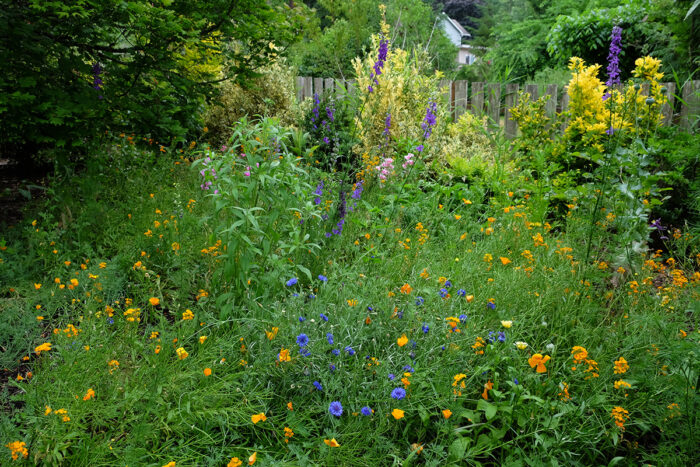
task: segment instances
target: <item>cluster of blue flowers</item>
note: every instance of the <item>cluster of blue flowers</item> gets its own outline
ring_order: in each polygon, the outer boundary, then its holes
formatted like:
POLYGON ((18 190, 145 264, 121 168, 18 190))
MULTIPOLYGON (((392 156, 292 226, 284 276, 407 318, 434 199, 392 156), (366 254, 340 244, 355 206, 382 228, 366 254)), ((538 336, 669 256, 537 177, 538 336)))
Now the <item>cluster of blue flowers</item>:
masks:
MULTIPOLYGON (((377 77, 381 75, 384 64, 387 58, 388 51, 388 47, 389 43, 387 39, 381 38, 378 53, 378 57, 373 67, 373 71, 370 75, 370 79, 373 80, 374 84, 378 84, 377 77)), ((371 84, 368 87, 368 92, 373 92, 373 88, 371 84)))

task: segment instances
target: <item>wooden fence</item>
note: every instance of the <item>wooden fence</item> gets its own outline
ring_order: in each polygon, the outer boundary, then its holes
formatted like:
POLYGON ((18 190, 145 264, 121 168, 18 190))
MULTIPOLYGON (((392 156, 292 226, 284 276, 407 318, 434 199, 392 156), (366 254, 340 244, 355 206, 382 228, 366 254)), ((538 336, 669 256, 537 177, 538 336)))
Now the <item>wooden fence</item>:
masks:
MULTIPOLYGON (((552 116, 567 109, 569 100, 564 88, 560 88, 555 84, 544 85, 530 84, 521 85, 513 83, 508 84, 444 80, 439 84, 444 99, 448 104, 455 120, 467 110, 477 115, 487 115, 491 122, 503 127, 507 137, 514 138, 517 134, 517 124, 512 118, 510 110, 518 103, 518 95, 521 90, 530 94, 533 100, 543 95, 551 96, 546 104, 546 114, 552 116)), ((674 82, 661 83, 667 88, 668 101, 662 108, 664 125, 678 125, 687 131, 694 131, 698 124, 698 115, 700 108, 700 80, 686 82, 679 93, 674 82)), ((334 90, 338 92, 345 87, 351 93, 354 89, 354 80, 343 81, 330 78, 296 77, 297 98, 299 102, 325 90, 334 90)), ((648 84, 642 87, 644 93, 648 94, 648 84)))

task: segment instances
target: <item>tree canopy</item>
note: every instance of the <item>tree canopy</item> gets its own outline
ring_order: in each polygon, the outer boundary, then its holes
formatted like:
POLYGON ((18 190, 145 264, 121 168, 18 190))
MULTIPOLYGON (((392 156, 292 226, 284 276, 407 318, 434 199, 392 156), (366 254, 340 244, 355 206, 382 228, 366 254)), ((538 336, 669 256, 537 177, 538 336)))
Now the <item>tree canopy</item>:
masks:
POLYGON ((244 82, 260 67, 276 57, 297 37, 308 11, 303 3, 278 0, 175 0, 145 1, 97 0, 64 1, 18 0, 5 3, 0 12, 0 60, 3 64, 3 72, 0 76, 0 139, 9 153, 13 147, 40 146, 79 146, 90 137, 109 129, 128 132, 149 130, 150 136, 165 141, 198 127, 198 111, 215 82, 230 79, 244 82))

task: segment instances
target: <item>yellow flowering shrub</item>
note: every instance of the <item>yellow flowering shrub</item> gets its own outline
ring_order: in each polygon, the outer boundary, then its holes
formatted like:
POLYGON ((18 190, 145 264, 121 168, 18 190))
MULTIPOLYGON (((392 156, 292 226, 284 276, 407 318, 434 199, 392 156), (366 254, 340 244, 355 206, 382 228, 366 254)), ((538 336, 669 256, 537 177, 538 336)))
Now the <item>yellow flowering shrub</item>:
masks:
MULTIPOLYGON (((378 58, 381 36, 373 35, 371 51, 364 59, 357 58, 352 62, 356 75, 356 89, 359 110, 355 120, 359 142, 354 152, 364 154, 363 160, 365 175, 375 172, 371 169, 379 164, 378 152, 380 144, 385 142, 384 130, 386 125, 387 115, 391 115, 390 134, 394 137, 399 137, 421 144, 424 130, 420 127, 426 114, 426 108, 431 100, 438 104, 436 111, 436 125, 433 129, 433 135, 442 133, 447 124, 447 112, 439 97, 439 80, 443 77, 442 73, 437 71, 430 76, 423 73, 428 68, 429 58, 425 53, 417 51, 411 53, 389 44, 386 60, 378 77, 373 75, 373 67, 378 58)), ((390 140, 389 146, 384 146, 381 150, 386 157, 393 157, 395 147, 390 140)), ((435 154, 427 145, 426 150, 417 157, 425 158, 435 154)), ((382 34, 388 37, 389 27, 383 20, 382 25, 382 34)), ((402 158, 406 154, 398 154, 402 158)))
POLYGON ((636 60, 633 75, 642 80, 643 86, 630 81, 622 88, 609 89, 598 77, 600 65, 586 66, 583 60, 577 57, 571 57, 569 68, 572 72, 572 78, 567 88, 567 93, 570 99, 568 109, 565 114, 570 119, 564 137, 570 143, 594 149, 601 153, 604 149, 602 143, 606 133, 625 130, 642 137, 646 136, 655 130, 662 120, 661 108, 667 100, 659 82, 664 74, 659 72, 660 60, 647 56, 636 60))
POLYGON ((452 173, 458 176, 479 176, 493 164, 494 158, 494 150, 485 132, 487 117, 478 117, 467 111, 454 123, 447 125, 446 131, 444 135, 436 145, 441 148, 436 157, 434 167, 447 165, 452 169, 452 173))

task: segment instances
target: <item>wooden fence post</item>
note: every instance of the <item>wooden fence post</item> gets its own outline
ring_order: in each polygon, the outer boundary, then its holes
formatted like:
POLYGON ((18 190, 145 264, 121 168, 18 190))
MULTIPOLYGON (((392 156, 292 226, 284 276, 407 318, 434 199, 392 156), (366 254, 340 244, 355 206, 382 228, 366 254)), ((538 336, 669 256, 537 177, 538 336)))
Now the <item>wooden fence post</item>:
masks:
POLYGON ((524 88, 526 93, 530 94, 530 102, 537 100, 539 97, 539 92, 538 85, 534 84, 526 84, 524 88))
POLYGON ((304 98, 309 98, 313 96, 313 90, 312 86, 313 86, 312 78, 310 77, 305 77, 303 78, 304 82, 304 86, 303 84, 304 92, 304 98))
POLYGON ((551 84, 546 86, 546 94, 549 98, 545 105, 545 109, 546 113, 549 118, 554 118, 556 114, 557 102, 557 94, 558 86, 555 84, 551 84))
POLYGON ((696 91, 700 90, 700 81, 688 81, 683 85, 682 95, 683 103, 681 110, 680 127, 686 130, 692 130, 697 122, 698 112, 700 105, 700 99, 696 91))
POLYGON ((454 82, 454 118, 456 122, 465 111, 466 113, 467 107, 468 85, 468 81, 464 80, 459 80, 454 82))
POLYGON ((313 92, 314 94, 318 94, 319 98, 323 92, 323 78, 313 78, 313 92))
MULTIPOLYGON (((561 114, 565 113, 568 109, 569 103, 569 96, 567 91, 566 89, 562 97, 561 106, 561 114)), ((568 118, 565 117, 562 122, 561 131, 564 132, 568 125, 568 118)))
POLYGON ((488 112, 489 118, 492 119, 496 127, 500 127, 500 102, 501 94, 500 83, 492 83, 488 85, 489 105, 488 112))
POLYGON ((667 90, 666 94, 667 102, 663 105, 661 110, 663 117, 662 121, 663 125, 667 126, 672 124, 674 115, 674 111, 675 97, 676 87, 675 83, 671 82, 667 82, 662 84, 667 90))
POLYGON ((304 97, 304 87, 303 89, 304 82, 304 78, 302 77, 297 76, 295 80, 297 102, 300 103, 303 101, 304 97))
POLYGON ((484 100, 484 82, 476 82, 472 84, 472 100, 471 98, 472 106, 472 111, 476 116, 480 116, 483 114, 484 100))
POLYGON ((327 90, 333 90, 333 94, 335 95, 334 83, 334 79, 332 78, 326 78, 324 81, 324 89, 327 90))
POLYGON ((515 83, 506 84, 505 107, 505 134, 508 139, 514 139, 517 135, 517 122, 512 118, 511 109, 518 104, 518 97, 519 85, 515 83))
POLYGON ((448 112, 452 111, 451 110, 451 86, 451 81, 444 79, 440 80, 438 85, 441 97, 446 103, 448 112))

